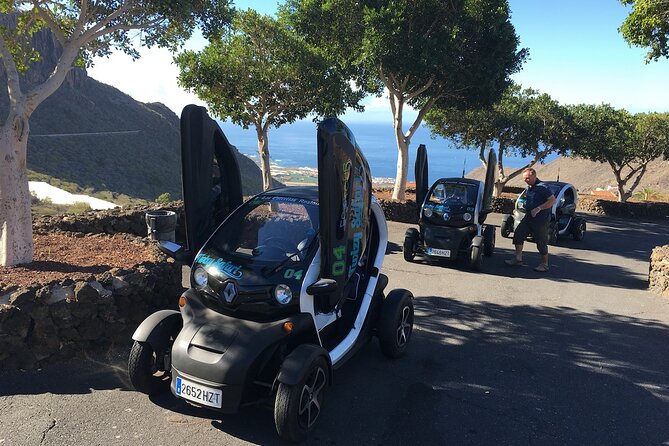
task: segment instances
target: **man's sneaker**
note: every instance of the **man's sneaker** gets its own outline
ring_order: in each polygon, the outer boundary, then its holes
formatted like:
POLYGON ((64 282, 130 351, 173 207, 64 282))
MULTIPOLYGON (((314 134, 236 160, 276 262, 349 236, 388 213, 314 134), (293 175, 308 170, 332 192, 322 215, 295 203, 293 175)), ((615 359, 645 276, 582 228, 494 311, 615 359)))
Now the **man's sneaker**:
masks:
POLYGON ((534 268, 534 271, 541 272, 548 272, 549 270, 549 269, 548 265, 544 264, 541 264, 534 268))
POLYGON ((518 260, 516 257, 509 259, 505 260, 505 264, 511 266, 518 266, 522 265, 522 260, 518 260))

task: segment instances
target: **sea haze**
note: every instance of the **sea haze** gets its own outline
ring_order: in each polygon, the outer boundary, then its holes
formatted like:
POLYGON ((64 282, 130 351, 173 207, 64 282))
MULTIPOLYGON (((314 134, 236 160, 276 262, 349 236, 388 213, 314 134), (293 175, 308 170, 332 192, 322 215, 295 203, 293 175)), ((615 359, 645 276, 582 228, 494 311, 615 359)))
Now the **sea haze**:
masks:
MULTIPOLYGON (((413 137, 409 149, 409 164, 408 181, 414 181, 414 165, 417 147, 421 144, 425 144, 428 152, 430 179, 433 181, 440 177, 462 176, 463 169, 468 172, 480 166, 477 150, 458 149, 453 141, 439 137, 433 137, 425 127, 421 126, 413 137)), ((271 162, 284 167, 317 167, 316 148, 316 124, 309 121, 301 121, 292 124, 270 129, 268 137, 271 162)), ((374 177, 394 178, 396 174, 397 150, 392 124, 373 122, 352 122, 347 124, 353 133, 367 160, 374 177)), ((236 146, 240 152, 257 160, 257 136, 254 128, 246 129, 228 122, 219 122, 230 143, 236 146)), ((519 167, 529 162, 528 158, 505 156, 504 161, 505 167, 519 167)), ((545 162, 554 160, 558 155, 551 155, 545 162)))

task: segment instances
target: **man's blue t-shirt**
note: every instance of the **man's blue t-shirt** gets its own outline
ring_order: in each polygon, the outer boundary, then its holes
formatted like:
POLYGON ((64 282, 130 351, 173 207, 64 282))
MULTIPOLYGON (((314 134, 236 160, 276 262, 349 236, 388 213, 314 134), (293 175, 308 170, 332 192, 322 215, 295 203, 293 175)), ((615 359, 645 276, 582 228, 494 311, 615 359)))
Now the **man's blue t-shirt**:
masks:
MULTIPOLYGON (((532 186, 528 186, 526 190, 526 204, 527 216, 531 219, 531 210, 543 204, 554 194, 537 178, 536 183, 532 186)), ((550 208, 542 210, 531 220, 535 222, 544 222, 550 219, 551 212, 550 208)))

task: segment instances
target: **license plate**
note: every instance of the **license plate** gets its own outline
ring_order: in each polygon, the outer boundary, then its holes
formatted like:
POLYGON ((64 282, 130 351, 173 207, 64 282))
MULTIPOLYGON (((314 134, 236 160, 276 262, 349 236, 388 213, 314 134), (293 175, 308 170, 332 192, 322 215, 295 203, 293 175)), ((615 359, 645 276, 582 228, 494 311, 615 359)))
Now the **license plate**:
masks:
POLYGON ((446 249, 430 248, 428 248, 428 255, 432 256, 451 257, 451 251, 446 249))
POLYGON ((222 391, 220 390, 197 384, 178 377, 176 378, 175 389, 176 395, 188 400, 212 407, 221 408, 222 404, 222 391))

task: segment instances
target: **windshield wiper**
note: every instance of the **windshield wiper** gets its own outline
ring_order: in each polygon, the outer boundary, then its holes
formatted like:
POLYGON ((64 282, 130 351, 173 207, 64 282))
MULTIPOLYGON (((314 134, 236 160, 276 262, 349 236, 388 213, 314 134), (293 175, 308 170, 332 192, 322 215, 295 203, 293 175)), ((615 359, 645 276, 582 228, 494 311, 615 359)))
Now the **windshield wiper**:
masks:
POLYGON ((301 260, 299 254, 303 251, 297 251, 289 255, 284 259, 283 259, 273 266, 268 266, 263 269, 263 273, 265 277, 269 276, 275 273, 290 262, 297 262, 301 260), (297 257, 297 259, 294 258, 297 257))

